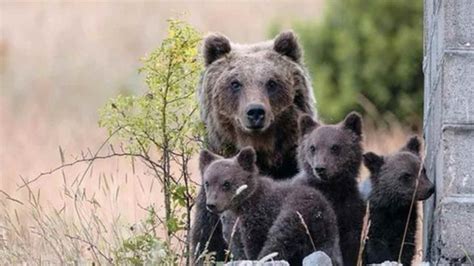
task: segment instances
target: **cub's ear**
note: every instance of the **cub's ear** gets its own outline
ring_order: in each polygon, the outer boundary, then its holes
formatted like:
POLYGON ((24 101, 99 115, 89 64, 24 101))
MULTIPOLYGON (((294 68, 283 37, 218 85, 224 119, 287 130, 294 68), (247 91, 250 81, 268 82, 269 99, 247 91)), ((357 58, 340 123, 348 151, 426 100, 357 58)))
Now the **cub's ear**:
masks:
POLYGON ((214 161, 223 157, 221 157, 207 150, 203 150, 200 152, 199 161, 199 167, 201 174, 202 175, 210 164, 214 161))
POLYGON ((362 134, 362 119, 360 115, 356 112, 352 112, 348 114, 344 120, 343 123, 344 128, 353 131, 356 135, 361 136, 362 134))
POLYGON ((220 34, 210 34, 205 38, 203 48, 203 54, 206 67, 216 60, 227 54, 231 51, 231 47, 230 42, 226 37, 220 34))
POLYGON ((294 31, 285 31, 276 36, 274 40, 274 44, 273 49, 280 54, 288 57, 294 61, 299 63, 302 56, 302 50, 299 44, 296 35, 292 32, 294 31))
POLYGON ((299 119, 298 123, 300 134, 300 136, 303 136, 311 132, 318 127, 319 127, 319 124, 315 121, 313 119, 310 115, 304 114, 299 119))
POLYGON ((420 151, 421 143, 418 137, 416 136, 412 136, 405 145, 401 149, 401 151, 405 151, 410 152, 416 155, 416 156, 420 156, 420 151))
POLYGON ((381 168, 384 163, 384 161, 383 157, 376 154, 372 152, 368 152, 363 155, 363 159, 364 165, 368 168, 371 173, 375 173, 379 172, 381 168))
POLYGON ((237 161, 240 166, 245 170, 251 172, 255 171, 256 169, 256 154, 255 150, 251 147, 246 147, 242 149, 241 149, 238 155, 237 156, 237 161))

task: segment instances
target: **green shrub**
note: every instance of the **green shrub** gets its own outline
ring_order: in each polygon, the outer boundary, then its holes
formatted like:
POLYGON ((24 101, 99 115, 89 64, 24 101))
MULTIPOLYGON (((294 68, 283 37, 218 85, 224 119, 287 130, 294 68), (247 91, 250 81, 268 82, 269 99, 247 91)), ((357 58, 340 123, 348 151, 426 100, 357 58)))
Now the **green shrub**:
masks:
POLYGON ((110 135, 116 137, 123 142, 123 146, 128 155, 143 162, 149 169, 163 189, 164 217, 160 218, 160 224, 154 225, 166 232, 166 237, 162 242, 155 233, 148 230, 123 241, 123 245, 116 253, 118 259, 138 266, 150 261, 150 256, 163 253, 166 257, 165 262, 175 264, 175 256, 165 250, 171 250, 181 258, 186 257, 186 265, 190 264, 190 251, 189 234, 191 219, 191 210, 194 204, 195 188, 189 172, 189 161, 200 147, 203 127, 199 118, 198 106, 195 95, 197 83, 203 67, 198 54, 198 47, 202 36, 188 24, 177 20, 170 20, 168 34, 160 46, 145 59, 141 72, 144 73, 148 91, 144 96, 127 96, 119 95, 100 110, 100 125, 108 130, 110 135), (172 246, 175 242, 185 243, 184 250, 178 250, 178 246, 172 246))

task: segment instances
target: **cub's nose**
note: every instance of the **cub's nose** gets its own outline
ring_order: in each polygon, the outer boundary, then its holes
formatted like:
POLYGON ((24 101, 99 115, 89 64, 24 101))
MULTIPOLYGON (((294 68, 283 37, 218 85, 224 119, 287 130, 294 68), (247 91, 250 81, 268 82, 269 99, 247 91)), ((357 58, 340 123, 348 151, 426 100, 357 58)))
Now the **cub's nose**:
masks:
POLYGON ((324 167, 319 166, 315 168, 316 173, 321 176, 325 176, 326 174, 326 168, 324 167))
POLYGON ((432 195, 435 191, 435 186, 433 185, 431 185, 428 191, 429 195, 432 195))
POLYGON ((265 111, 264 107, 260 104, 250 104, 247 108, 246 112, 248 124, 248 127, 252 129, 259 129, 263 127, 264 126, 265 116, 265 111))
POLYGON ((206 207, 209 211, 214 212, 216 209, 216 205, 212 204, 206 204, 206 207))

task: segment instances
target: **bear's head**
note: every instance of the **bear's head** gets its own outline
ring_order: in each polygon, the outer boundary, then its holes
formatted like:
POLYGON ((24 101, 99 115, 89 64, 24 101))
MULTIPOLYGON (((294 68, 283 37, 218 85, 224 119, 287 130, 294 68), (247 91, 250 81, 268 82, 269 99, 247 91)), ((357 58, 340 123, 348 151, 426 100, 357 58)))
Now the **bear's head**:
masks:
POLYGON ((258 178, 258 170, 256 164, 256 154, 253 148, 247 147, 241 150, 235 157, 226 159, 207 150, 203 150, 200 154, 199 165, 206 197, 206 208, 213 213, 221 213, 226 210, 231 209, 237 206, 251 194, 255 186, 255 179, 258 178))
POLYGON ((312 181, 324 183, 334 183, 339 182, 348 177, 356 179, 362 159, 362 149, 361 145, 362 135, 362 121, 359 114, 352 112, 339 124, 331 125, 321 125, 309 116, 305 115, 299 119, 299 124, 301 135, 301 140, 298 149, 298 161, 300 169, 304 171, 311 177, 312 181))
POLYGON ((202 109, 204 120, 209 115, 214 116, 214 121, 244 134, 257 134, 266 132, 285 111, 295 106, 305 113, 312 113, 313 96, 309 82, 306 72, 301 62, 302 51, 296 37, 292 31, 281 33, 272 41, 250 45, 241 45, 232 43, 225 36, 218 34, 212 34, 205 38, 203 48, 203 53, 206 69, 201 81, 200 95, 202 104, 207 107, 202 109), (307 99, 311 97, 311 103, 307 99))
POLYGON ((394 154, 385 156, 381 156, 372 152, 364 153, 364 163, 370 172, 370 180, 372 184, 372 190, 369 199, 373 204, 384 205, 394 205, 405 206, 410 204, 414 195, 416 200, 424 200, 430 197, 433 193, 435 188, 432 182, 427 178, 425 169, 420 158, 420 141, 416 136, 412 136, 408 141, 400 150, 394 154))

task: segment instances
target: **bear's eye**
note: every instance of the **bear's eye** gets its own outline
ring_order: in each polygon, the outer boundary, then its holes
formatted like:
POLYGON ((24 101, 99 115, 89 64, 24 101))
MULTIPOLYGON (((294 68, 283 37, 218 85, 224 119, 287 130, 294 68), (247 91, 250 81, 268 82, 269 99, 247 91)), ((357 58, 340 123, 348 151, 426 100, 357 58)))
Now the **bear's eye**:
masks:
POLYGON ((225 181, 222 186, 224 191, 226 191, 230 190, 231 186, 230 182, 226 181, 225 181))
POLYGON ((266 85, 268 92, 272 93, 278 90, 279 86, 279 85, 276 81, 272 80, 269 80, 266 85))
POLYGON ((314 154, 316 150, 316 147, 313 145, 311 145, 310 148, 309 147, 311 153, 314 154))
POLYGON ((330 147, 332 153, 335 154, 339 154, 340 150, 340 146, 338 145, 332 145, 331 148, 330 147))
POLYGON ((207 181, 205 181, 205 187, 208 188, 209 186, 209 182, 207 181))
POLYGON ((230 85, 231 90, 234 92, 236 92, 240 90, 242 86, 242 84, 240 82, 236 81, 232 81, 230 85))

